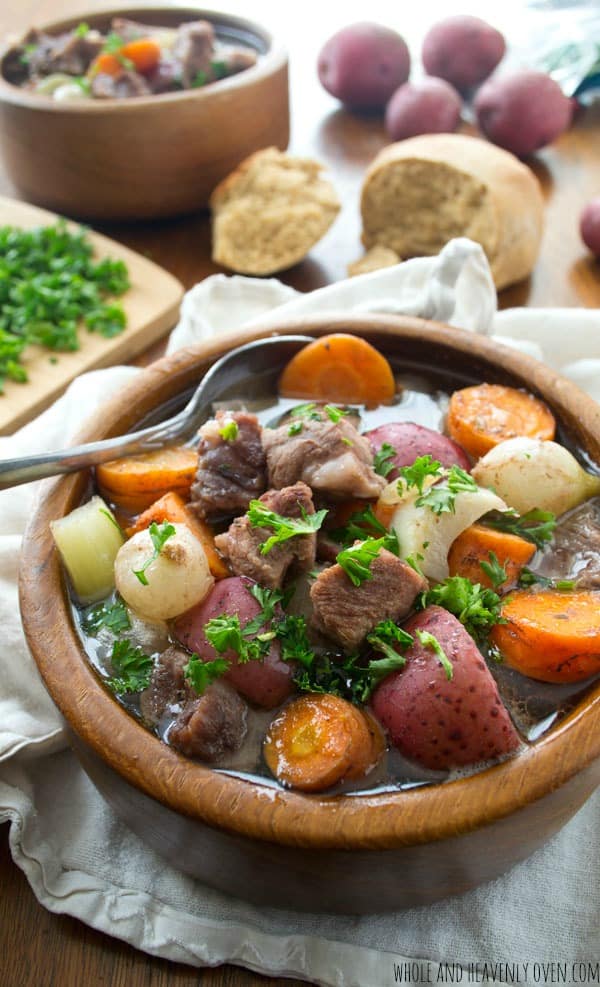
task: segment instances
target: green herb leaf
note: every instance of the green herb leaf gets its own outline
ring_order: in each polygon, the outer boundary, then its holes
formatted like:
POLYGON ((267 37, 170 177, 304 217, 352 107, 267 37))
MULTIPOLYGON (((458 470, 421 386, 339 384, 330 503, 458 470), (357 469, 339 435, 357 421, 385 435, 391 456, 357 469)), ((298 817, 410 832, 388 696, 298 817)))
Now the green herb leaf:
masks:
POLYGON ((346 525, 332 530, 328 533, 335 542, 344 546, 350 546, 357 540, 361 541, 368 537, 387 535, 387 529, 376 517, 370 504, 364 510, 355 512, 350 516, 346 525))
POLYGON ((127 607, 121 598, 117 598, 113 603, 104 602, 97 605, 90 610, 86 612, 82 623, 85 630, 88 634, 95 636, 101 628, 105 627, 118 637, 124 630, 130 629, 131 624, 127 607))
POLYGON ((225 62, 221 61, 211 61, 211 69, 213 74, 217 80, 219 80, 227 76, 227 66, 225 62))
POLYGON ((394 667, 402 668, 405 663, 404 657, 398 653, 398 645, 403 649, 409 646, 413 643, 413 639, 411 635, 399 627, 391 620, 386 620, 379 623, 367 637, 367 641, 377 650, 382 652, 388 660, 399 663, 394 667))
POLYGON ((88 23, 82 22, 75 28, 73 32, 74 36, 80 38, 84 38, 88 33, 90 29, 88 23))
POLYGON ((296 421, 291 424, 288 429, 288 436, 295 436, 299 434, 303 431, 303 423, 300 421, 296 421))
POLYGON ((290 417, 297 419, 304 419, 322 421, 322 416, 315 402, 301 404, 297 406, 290 411, 290 417))
POLYGON ((447 656, 437 638, 429 632, 417 629, 416 635, 421 644, 425 647, 431 648, 435 653, 439 660, 445 672, 447 680, 451 680, 453 676, 453 667, 451 661, 447 656))
POLYGON ((133 570, 134 574, 143 585, 148 586, 148 580, 145 574, 145 570, 156 560, 168 539, 175 535, 176 531, 175 527, 168 522, 164 522, 159 525, 155 522, 151 522, 148 530, 153 546, 154 550, 151 556, 147 559, 139 570, 133 570))
POLYGON ((367 538, 360 542, 345 549, 337 555, 336 561, 342 568, 354 586, 359 586, 365 581, 372 579, 371 564, 383 548, 398 555, 398 543, 394 534, 387 534, 379 539, 367 538))
POLYGON ((439 461, 432 459, 430 454, 416 458, 412 465, 401 467, 399 471, 399 478, 397 482, 398 493, 401 495, 407 490, 414 486, 418 490, 419 494, 423 493, 424 482, 427 477, 439 478, 443 476, 443 470, 439 461))
POLYGON ((523 588, 527 588, 537 584, 543 587, 565 592, 572 591, 576 588, 577 582, 576 580, 561 579, 555 580, 533 572, 526 565, 521 571, 518 582, 519 586, 523 588))
POLYGON ((501 566, 495 553, 491 550, 488 554, 490 562, 480 561, 479 565, 483 571, 489 578, 495 590, 499 588, 507 579, 507 575, 506 568, 501 566))
POLYGON ((447 512, 454 513, 456 497, 462 492, 474 493, 479 489, 472 477, 465 471, 459 467, 454 465, 445 474, 445 479, 428 488, 426 492, 420 495, 416 502, 416 507, 425 506, 431 509, 437 515, 447 512))
POLYGON ((113 692, 120 694, 141 692, 149 686, 154 661, 138 647, 134 647, 129 640, 118 640, 114 642, 111 657, 111 663, 115 675, 107 679, 106 683, 113 692))
POLYGON ((250 589, 250 593, 254 597, 261 607, 261 612, 243 627, 243 636, 247 636, 258 633, 265 625, 271 622, 274 616, 276 609, 279 604, 285 605, 286 601, 287 593, 282 590, 265 588, 255 583, 250 589))
POLYGON ((188 663, 184 666, 183 671, 185 677, 198 695, 202 695, 211 684, 225 674, 231 666, 228 660, 220 658, 208 661, 204 661, 196 654, 192 654, 188 663))
POLYGON ((112 54, 117 54, 124 45, 125 43, 122 36, 115 32, 109 32, 106 36, 102 50, 104 52, 112 54))
POLYGON ((431 604, 439 605, 455 615, 475 639, 479 640, 486 635, 495 624, 504 622, 501 616, 501 599, 492 589, 483 589, 479 583, 475 584, 465 577, 452 576, 420 595, 418 606, 424 608, 431 604))
POLYGON ((373 460, 373 465, 374 471, 385 478, 394 470, 395 464, 393 461, 397 454, 397 451, 391 444, 384 442, 380 448, 375 454, 373 460))
POLYGON ((520 516, 513 511, 501 512, 490 512, 480 519, 480 523, 500 531, 511 533, 531 542, 539 549, 552 540, 554 530, 556 526, 556 518, 552 512, 540 510, 536 508, 520 516))
POLYGON ((272 529, 275 533, 261 545, 261 554, 266 555, 274 546, 294 537, 314 533, 320 529, 328 511, 323 509, 313 514, 307 514, 305 510, 301 508, 302 518, 292 518, 283 516, 270 510, 260 500, 254 500, 250 503, 247 515, 252 527, 263 527, 272 529))
POLYGON ((202 87, 207 84, 208 80, 208 76, 206 72, 199 70, 196 74, 191 83, 191 88, 198 88, 202 87))
POLYGON ((238 656, 238 661, 242 664, 252 660, 260 660, 268 652, 270 644, 269 640, 257 638, 250 640, 245 637, 245 632, 240 625, 239 616, 223 614, 208 621, 204 628, 206 638, 216 651, 221 654, 231 650, 238 656))
POLYGON ((231 419, 226 422, 223 427, 219 429, 219 435, 227 442, 232 442, 237 439, 239 432, 239 426, 235 420, 231 419))
POLYGON ((297 661, 305 668, 310 668, 315 660, 315 654, 311 647, 308 639, 306 619, 302 616, 286 615, 283 620, 276 622, 275 627, 275 633, 281 644, 281 658, 286 661, 297 661))
POLYGON ((334 423, 338 423, 342 418, 348 414, 348 410, 343 410, 338 407, 334 405, 328 404, 324 406, 324 410, 330 420, 334 423))

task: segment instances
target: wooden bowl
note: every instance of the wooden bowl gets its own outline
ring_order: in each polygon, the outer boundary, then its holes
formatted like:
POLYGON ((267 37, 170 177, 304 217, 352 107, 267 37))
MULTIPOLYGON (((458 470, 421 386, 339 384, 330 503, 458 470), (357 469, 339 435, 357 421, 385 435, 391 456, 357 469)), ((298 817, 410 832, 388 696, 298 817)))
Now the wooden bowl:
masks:
POLYGON ((71 18, 43 26, 48 33, 59 34, 84 21, 91 27, 105 29, 115 14, 147 23, 174 26, 186 21, 205 18, 215 24, 219 35, 248 44, 260 53, 257 65, 207 87, 144 97, 58 103, 9 83, 4 76, 4 63, 9 47, 0 52, 0 147, 8 174, 21 195, 29 201, 72 216, 93 219, 145 219, 175 215, 206 207, 213 187, 253 151, 272 145, 284 150, 289 141, 289 108, 287 54, 266 29, 249 20, 186 6, 156 6, 114 10, 71 18))
MULTIPOLYGON (((475 775, 431 787, 375 795, 326 797, 284 791, 213 771, 178 754, 137 723, 104 688, 86 658, 72 620, 68 594, 48 523, 75 508, 89 488, 89 475, 81 474, 49 483, 24 540, 20 582, 22 614, 28 642, 49 691, 70 725, 74 748, 97 787, 133 830, 172 863, 214 887, 260 903, 318 911, 365 912, 424 904, 466 890, 503 873, 550 838, 575 813, 600 782, 600 682, 590 689, 572 712, 522 754, 475 775)), ((482 337, 412 318, 374 316, 366 318, 296 320, 279 327, 279 333, 301 332, 317 336, 341 330, 362 335, 388 356, 396 367, 430 375, 450 389, 485 380, 526 388, 546 400, 558 418, 561 439, 600 463, 600 407, 573 385, 534 360, 482 337)), ((224 337, 156 362, 99 413, 84 434, 87 439, 106 437, 132 428, 140 419, 194 386, 212 362, 235 344, 273 332, 258 329, 224 337)))

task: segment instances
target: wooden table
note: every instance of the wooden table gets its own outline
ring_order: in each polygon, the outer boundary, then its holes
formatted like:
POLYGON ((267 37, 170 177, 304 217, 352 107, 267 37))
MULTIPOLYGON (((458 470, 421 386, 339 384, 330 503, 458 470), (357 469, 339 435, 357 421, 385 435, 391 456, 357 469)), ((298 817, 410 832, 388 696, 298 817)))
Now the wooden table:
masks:
MULTIPOLYGON (((251 16, 273 27, 290 49, 292 72, 292 150, 324 160, 344 202, 343 212, 331 231, 304 262, 282 276, 284 281, 305 292, 346 276, 346 264, 360 256, 358 194, 364 167, 387 141, 380 119, 358 118, 342 110, 317 84, 314 63, 321 42, 339 26, 366 17, 360 0, 346 0, 344 6, 320 4, 317 24, 306 14, 307 5, 290 5, 271 0, 255 0, 251 16)), ((69 987, 76 984, 158 987, 162 985, 217 987, 247 987, 262 984, 293 984, 291 980, 269 980, 230 966, 206 972, 149 957, 68 917, 52 915, 38 905, 23 875, 13 864, 8 847, 8 826, 3 826, 0 851, 0 987, 69 987)), ((543 186, 547 204, 547 224, 539 262, 531 278, 500 293, 499 306, 600 306, 600 266, 586 252, 578 237, 578 215, 585 202, 600 193, 600 102, 579 115, 570 131, 552 146, 542 151, 532 165, 543 186)), ((210 230, 207 215, 201 214, 148 225, 114 225, 104 231, 163 265, 189 287, 217 270, 210 260, 210 230)), ((109 6, 101 0, 24 0, 0 6, 0 34, 23 30, 29 25, 109 6)), ((382 0, 371 0, 368 16, 397 28, 406 36, 414 53, 418 51, 418 41, 428 24, 444 13, 443 0, 429 0, 412 11, 408 26, 390 16, 392 5, 382 0)), ((506 0, 500 21, 495 4, 464 2, 460 9, 489 17, 509 34, 520 23, 519 0, 506 0)), ((14 195, 14 191, 0 166, 0 194, 14 195)), ((247 6, 242 0, 229 0, 225 9, 242 13, 247 6)), ((161 354, 160 345, 144 355, 143 363, 161 354)))

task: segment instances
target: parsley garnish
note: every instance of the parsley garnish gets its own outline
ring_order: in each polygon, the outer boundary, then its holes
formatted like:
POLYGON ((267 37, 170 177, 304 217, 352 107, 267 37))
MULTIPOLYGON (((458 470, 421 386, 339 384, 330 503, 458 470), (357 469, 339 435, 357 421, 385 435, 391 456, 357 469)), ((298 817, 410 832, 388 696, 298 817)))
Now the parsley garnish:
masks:
POLYGON ((425 493, 421 494, 415 502, 417 507, 425 506, 429 508, 437 515, 447 512, 455 513, 455 503, 457 495, 462 492, 473 493, 479 489, 472 477, 465 471, 459 467, 454 465, 448 471, 445 478, 427 489, 425 493))
POLYGON ((159 525, 155 522, 151 522, 148 530, 154 549, 152 555, 147 559, 139 570, 133 570, 134 574, 143 585, 148 586, 148 581, 145 571, 158 557, 167 540, 177 533, 175 527, 168 522, 164 522, 159 525))
POLYGON ((299 434, 303 431, 303 423, 300 421, 296 421, 291 424, 288 429, 288 436, 295 436, 299 434))
POLYGON ((419 601, 419 607, 424 608, 431 604, 439 605, 455 615, 475 639, 481 639, 495 624, 503 622, 500 597, 492 590, 482 588, 479 583, 475 584, 465 577, 451 576, 436 586, 421 594, 419 601))
POLYGON ((350 546, 357 540, 363 540, 368 537, 387 535, 387 529, 376 517, 370 504, 364 510, 352 513, 345 526, 331 530, 329 534, 334 541, 344 546, 350 546))
POLYGON ((109 32, 106 36, 103 46, 102 51, 111 54, 117 54, 124 45, 124 40, 121 35, 115 32, 109 32))
POLYGON ((129 640, 118 640, 114 642, 111 657, 111 664, 116 676, 106 679, 107 685, 117 694, 141 692, 149 686, 154 661, 138 647, 134 647, 129 640))
POLYGON ((80 38, 84 38, 90 30, 88 23, 81 22, 74 30, 74 36, 80 38))
POLYGON ((412 465, 401 467, 399 471, 399 478, 397 482, 398 493, 401 495, 411 487, 416 487, 420 495, 423 494, 423 488, 424 482, 427 477, 442 477, 443 471, 440 462, 432 459, 430 454, 416 458, 412 465))
POLYGON ((345 549, 337 554, 336 561, 342 568, 354 586, 359 586, 365 581, 372 579, 371 564, 383 548, 398 555, 398 543, 394 534, 388 534, 378 539, 369 537, 360 542, 345 549))
POLYGON ((191 82, 191 88, 197 88, 202 87, 207 84, 208 80, 208 76, 206 72, 199 70, 191 82))
POLYGON ((401 655, 396 654, 394 658, 375 659, 365 664, 359 663, 359 655, 355 653, 340 660, 339 656, 323 655, 316 656, 309 667, 304 667, 297 672, 294 679, 297 686, 301 691, 322 693, 329 693, 343 697, 354 703, 366 703, 377 684, 390 673, 402 667, 404 660, 401 655))
POLYGON ((306 403, 295 407, 290 413, 290 417, 297 419, 304 419, 321 421, 322 417, 316 405, 313 401, 312 403, 306 403))
POLYGON ((439 660, 445 672, 447 680, 451 680, 453 676, 453 667, 451 661, 447 656, 437 638, 429 632, 417 629, 416 635, 421 644, 425 647, 431 648, 435 653, 439 660))
POLYGON ((257 633, 262 627, 273 619, 277 605, 281 604, 284 608, 289 600, 290 594, 281 590, 264 588, 257 584, 255 584, 250 588, 250 592, 259 604, 261 608, 260 613, 248 623, 244 627, 243 632, 245 636, 257 633))
POLYGON ((411 635, 399 627, 391 620, 386 620, 379 623, 367 637, 367 641, 377 650, 383 653, 388 660, 394 662, 399 662, 395 667, 402 668, 405 664, 405 660, 403 656, 398 653, 397 646, 405 648, 414 642, 411 635))
POLYGON ((235 420, 228 420, 219 430, 220 437, 227 442, 232 442, 238 437, 239 431, 239 426, 235 420))
POLYGON ((343 410, 336 406, 327 404, 329 405, 325 405, 324 410, 330 420, 334 423, 338 423, 341 419, 343 417, 347 415, 349 411, 343 410))
POLYGON ((483 571, 489 578, 492 583, 494 590, 498 589, 507 579, 507 572, 505 567, 501 566, 495 553, 491 550, 488 555, 490 561, 480 561, 479 565, 483 571))
POLYGON ((554 530, 556 526, 556 518, 552 512, 540 510, 536 508, 520 516, 513 511, 501 512, 490 512, 480 519, 481 523, 500 531, 511 533, 531 542, 539 549, 543 548, 546 543, 552 540, 554 530))
POLYGON ((314 662, 315 656, 308 639, 306 620, 303 616, 287 615, 282 620, 277 622, 275 626, 275 633, 281 644, 281 658, 286 661, 297 661, 305 668, 310 668, 314 662))
POLYGON ((208 661, 204 661, 196 654, 192 654, 189 661, 183 668, 184 675, 194 690, 198 695, 202 695, 209 686, 216 680, 226 673, 230 667, 230 662, 225 659, 219 658, 208 661))
POLYGON ((555 580, 533 572, 526 565, 521 571, 518 582, 520 587, 527 588, 533 585, 537 584, 543 587, 565 592, 571 591, 575 589, 577 584, 577 580, 569 580, 565 579, 555 580))
POLYGON ((323 509, 313 514, 307 514, 303 507, 301 507, 302 518, 292 518, 283 516, 268 509, 263 502, 256 500, 251 500, 247 514, 247 516, 252 526, 270 528, 275 532, 261 546, 261 554, 266 555, 274 546, 294 537, 314 533, 320 529, 328 511, 323 509))
POLYGON ((374 471, 385 478, 394 470, 395 466, 394 459, 397 454, 397 450, 390 444, 385 441, 380 448, 375 454, 373 460, 373 465, 374 471))
POLYGON ((216 79, 219 80, 227 76, 227 66, 225 62, 221 61, 211 61, 211 67, 212 71, 216 79))
POLYGON ((204 632, 207 640, 220 655, 230 650, 237 654, 239 663, 243 664, 251 660, 259 660, 268 652, 272 635, 266 640, 260 635, 249 641, 245 636, 245 629, 241 627, 238 615, 223 615, 210 619, 204 627, 204 632))
POLYGON ((123 631, 130 629, 131 624, 127 608, 123 599, 119 598, 112 603, 106 602, 97 605, 86 614, 83 621, 83 625, 86 632, 95 636, 102 627, 106 627, 117 636, 123 631))

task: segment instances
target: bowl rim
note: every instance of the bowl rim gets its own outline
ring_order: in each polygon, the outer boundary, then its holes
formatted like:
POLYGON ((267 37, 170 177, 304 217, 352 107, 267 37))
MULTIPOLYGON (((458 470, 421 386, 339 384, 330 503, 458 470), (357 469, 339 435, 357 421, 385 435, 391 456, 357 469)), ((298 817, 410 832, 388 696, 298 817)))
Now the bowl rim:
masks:
MULTIPOLYGON (((491 824, 550 794, 600 757, 600 682, 592 686, 576 708, 540 739, 518 755, 471 776, 409 790, 373 794, 329 796, 309 795, 269 787, 232 775, 224 774, 185 758, 141 726, 105 688, 87 660, 72 620, 68 594, 48 523, 79 504, 89 482, 86 473, 43 482, 36 510, 23 539, 19 583, 21 612, 27 641, 50 694, 77 735, 130 784, 181 814, 236 835, 277 844, 315 849, 373 850, 396 849, 454 837, 491 824), (40 594, 40 584, 51 588, 40 594)), ((566 423, 596 437, 600 448, 600 406, 573 384, 534 359, 483 336, 417 318, 397 316, 338 317, 328 316, 289 320, 224 335, 156 361, 88 421, 80 440, 105 437, 133 427, 143 415, 198 378, 220 355, 243 342, 265 336, 300 332, 318 337, 329 332, 370 333, 384 346, 386 337, 418 340, 495 366, 533 392, 540 391, 566 423)))
POLYGON ((145 14, 164 14, 176 19, 178 15, 193 15, 195 19, 207 19, 215 23, 227 24, 242 28, 261 39, 266 44, 266 50, 253 66, 231 76, 218 80, 218 86, 212 85, 198 88, 136 97, 132 99, 114 98, 56 102, 46 95, 33 93, 8 81, 4 74, 3 65, 7 54, 20 44, 25 35, 20 35, 17 40, 4 40, 0 45, 0 101, 24 108, 66 114, 114 112, 124 113, 191 100, 201 103, 221 93, 228 93, 263 79, 287 64, 288 57, 286 48, 265 26, 242 16, 207 8, 197 8, 189 4, 166 5, 161 3, 148 3, 141 7, 109 7, 45 23, 38 28, 51 34, 69 30, 83 21, 92 25, 114 16, 127 16, 143 18, 145 14))

